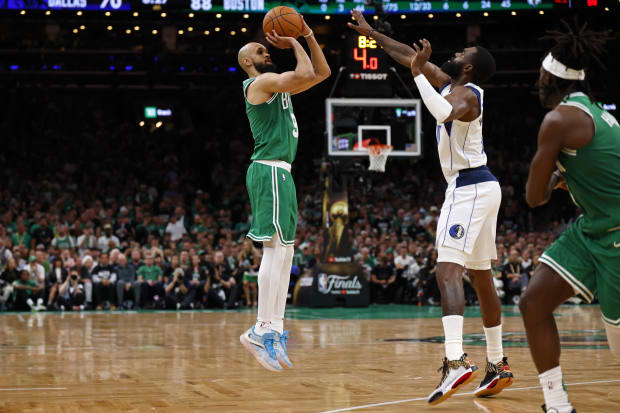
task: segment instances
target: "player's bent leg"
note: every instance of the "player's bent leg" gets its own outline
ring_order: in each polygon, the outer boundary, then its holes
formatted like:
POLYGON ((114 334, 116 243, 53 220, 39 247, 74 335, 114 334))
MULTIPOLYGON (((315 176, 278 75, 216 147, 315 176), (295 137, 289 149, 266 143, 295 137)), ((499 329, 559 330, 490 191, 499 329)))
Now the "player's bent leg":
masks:
POLYGON ((477 397, 487 397, 497 394, 514 383, 514 376, 507 361, 507 357, 504 358, 502 342, 501 307, 493 282, 493 277, 490 268, 490 260, 484 262, 467 264, 468 270, 471 276, 472 284, 477 293, 480 304, 487 345, 487 359, 485 375, 478 387, 473 391, 477 397))
POLYGON ((560 413, 571 413, 573 410, 564 387, 560 365, 560 355, 561 351, 558 331, 553 315, 555 309, 569 298, 575 295, 575 291, 572 286, 549 266, 541 262, 538 266, 528 288, 519 301, 519 306, 525 325, 529 347, 535 364, 539 373, 539 377, 547 405, 553 406, 553 410, 547 410, 544 404, 542 410, 560 413))

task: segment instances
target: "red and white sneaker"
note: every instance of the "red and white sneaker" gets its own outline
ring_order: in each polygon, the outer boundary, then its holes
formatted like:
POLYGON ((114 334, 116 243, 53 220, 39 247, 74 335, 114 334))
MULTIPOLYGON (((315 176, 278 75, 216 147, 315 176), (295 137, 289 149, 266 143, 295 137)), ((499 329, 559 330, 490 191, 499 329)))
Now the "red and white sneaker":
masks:
POLYGON ((467 354, 463 354, 463 356, 458 360, 449 361, 444 358, 442 367, 437 370, 442 372, 442 377, 440 382, 436 389, 428 396, 428 404, 435 405, 441 403, 462 387, 470 382, 478 375, 479 371, 477 366, 467 358, 467 354))
POLYGON ((488 397, 496 394, 513 384, 514 380, 513 374, 507 362, 507 358, 505 356, 502 360, 495 364, 492 363, 487 360, 486 374, 479 386, 475 389, 474 393, 476 397, 488 397))

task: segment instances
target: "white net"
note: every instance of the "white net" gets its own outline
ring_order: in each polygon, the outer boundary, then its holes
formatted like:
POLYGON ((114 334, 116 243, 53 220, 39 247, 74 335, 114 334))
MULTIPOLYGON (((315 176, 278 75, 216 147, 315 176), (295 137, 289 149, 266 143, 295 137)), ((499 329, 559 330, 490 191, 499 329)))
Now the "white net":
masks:
POLYGON ((368 145, 369 163, 369 170, 379 172, 385 172, 385 168, 387 160, 389 153, 393 150, 392 146, 382 145, 368 145))

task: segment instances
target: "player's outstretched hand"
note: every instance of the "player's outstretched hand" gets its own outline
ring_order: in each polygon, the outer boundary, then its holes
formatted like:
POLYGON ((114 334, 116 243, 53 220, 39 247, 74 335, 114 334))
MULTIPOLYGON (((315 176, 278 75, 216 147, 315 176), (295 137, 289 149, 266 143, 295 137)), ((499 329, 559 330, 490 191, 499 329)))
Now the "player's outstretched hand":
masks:
POLYGON ((273 29, 272 32, 266 34, 266 38, 269 43, 275 47, 282 49, 286 49, 293 48, 297 40, 291 37, 287 37, 279 36, 273 29))
POLYGON ((307 23, 303 17, 303 15, 301 16, 303 23, 303 31, 301 32, 301 36, 306 36, 313 32, 312 31, 312 30, 307 23))
POLYGON ((351 10, 351 14, 355 21, 357 21, 358 25, 348 22, 347 26, 362 35, 368 36, 372 28, 367 22, 360 11, 355 9, 351 10))
POLYGON ((420 44, 422 45, 422 49, 415 43, 413 43, 413 47, 415 48, 416 54, 412 59, 410 65, 412 74, 414 77, 420 74, 423 66, 427 62, 430 57, 432 50, 430 42, 426 39, 421 39, 420 44))

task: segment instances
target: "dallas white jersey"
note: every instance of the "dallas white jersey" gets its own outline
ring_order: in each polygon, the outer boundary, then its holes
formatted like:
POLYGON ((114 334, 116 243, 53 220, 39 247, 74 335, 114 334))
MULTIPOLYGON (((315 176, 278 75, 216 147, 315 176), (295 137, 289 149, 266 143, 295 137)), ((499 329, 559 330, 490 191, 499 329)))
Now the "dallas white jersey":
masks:
MULTIPOLYGON (((486 165, 487 161, 486 155, 484 151, 482 129, 483 103, 484 91, 480 87, 468 82, 465 86, 473 91, 477 96, 480 107, 480 114, 475 120, 468 122, 457 120, 450 121, 443 124, 438 124, 436 130, 436 136, 438 144, 438 149, 440 161, 443 173, 449 185, 458 177, 458 172, 461 170, 474 168, 486 165)), ((451 90, 451 86, 449 83, 440 90, 441 97, 449 94, 451 90)))

